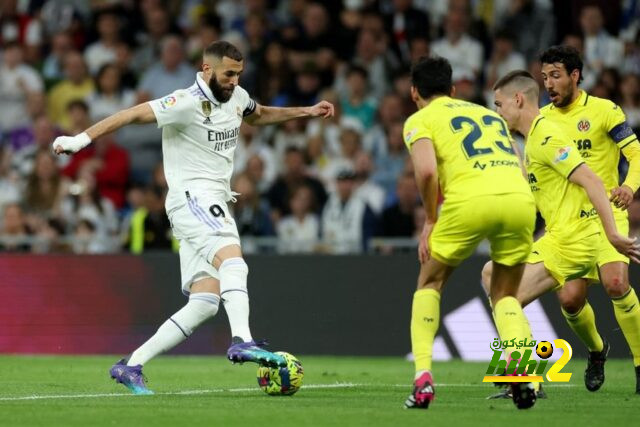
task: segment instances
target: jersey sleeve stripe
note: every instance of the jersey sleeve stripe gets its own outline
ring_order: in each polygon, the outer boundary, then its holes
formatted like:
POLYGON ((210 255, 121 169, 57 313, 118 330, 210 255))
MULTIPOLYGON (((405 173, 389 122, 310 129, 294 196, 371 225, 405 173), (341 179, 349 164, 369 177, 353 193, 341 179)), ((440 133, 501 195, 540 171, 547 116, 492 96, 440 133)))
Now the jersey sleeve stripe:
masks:
POLYGON ((585 164, 584 160, 577 165, 568 173, 567 178, 568 180, 572 174, 577 170, 577 168, 584 164, 585 164))
POLYGON ((638 139, 637 137, 625 143, 624 145, 620 146, 620 149, 624 148, 630 144, 639 140, 638 139))

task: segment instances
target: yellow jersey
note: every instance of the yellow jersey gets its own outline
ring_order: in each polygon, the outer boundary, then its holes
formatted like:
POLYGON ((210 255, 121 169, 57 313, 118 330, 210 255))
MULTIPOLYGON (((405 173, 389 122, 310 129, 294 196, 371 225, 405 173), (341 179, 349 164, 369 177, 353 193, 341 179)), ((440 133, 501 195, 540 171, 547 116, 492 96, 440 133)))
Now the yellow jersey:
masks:
POLYGON ((477 196, 513 193, 531 194, 526 182, 522 174, 520 162, 511 145, 506 123, 497 113, 479 105, 445 96, 435 99, 406 120, 403 133, 406 146, 410 151, 413 144, 420 139, 427 138, 432 141, 435 150, 440 187, 446 200, 451 202, 470 199, 477 196))
MULTIPOLYGON (((573 141, 586 163, 602 180, 607 192, 619 185, 619 179, 618 166, 621 149, 630 149, 632 145, 640 147, 638 140, 632 129, 626 121, 625 114, 619 106, 608 100, 592 96, 581 90, 578 98, 568 106, 560 108, 550 104, 541 109, 541 114, 551 120, 559 127, 562 134, 573 141)), ((624 181, 635 192, 637 188, 637 184, 624 181)), ((635 177, 629 177, 629 181, 636 181, 635 177)))
POLYGON ((535 199, 537 207, 546 223, 546 231, 556 237, 567 237, 567 240, 574 241, 586 236, 599 233, 598 216, 587 195, 583 188, 576 184, 570 182, 568 178, 575 169, 585 163, 580 155, 576 146, 570 139, 565 137, 557 126, 542 115, 538 115, 534 120, 525 142, 525 161, 530 187, 535 199))

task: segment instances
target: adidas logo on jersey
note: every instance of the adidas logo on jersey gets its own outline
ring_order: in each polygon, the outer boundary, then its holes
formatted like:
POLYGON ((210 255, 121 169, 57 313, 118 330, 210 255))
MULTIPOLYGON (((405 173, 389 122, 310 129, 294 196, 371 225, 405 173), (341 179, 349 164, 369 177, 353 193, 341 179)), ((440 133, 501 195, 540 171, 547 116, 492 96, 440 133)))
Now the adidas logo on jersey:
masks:
POLYGON ((210 124, 212 123, 210 119, 211 118, 207 116, 203 122, 203 124, 210 124))

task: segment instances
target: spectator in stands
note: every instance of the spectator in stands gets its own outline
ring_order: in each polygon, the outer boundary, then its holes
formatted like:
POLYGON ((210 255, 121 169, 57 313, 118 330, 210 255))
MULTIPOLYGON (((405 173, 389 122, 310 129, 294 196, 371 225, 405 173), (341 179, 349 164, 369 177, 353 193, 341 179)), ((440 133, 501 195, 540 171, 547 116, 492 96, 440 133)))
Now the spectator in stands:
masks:
POLYGON ((34 253, 66 253, 71 252, 71 247, 65 242, 62 239, 65 234, 65 225, 60 219, 54 218, 50 218, 43 222, 40 228, 34 233, 34 241, 31 250, 34 253))
POLYGON ((265 200, 261 199, 252 180, 247 175, 241 174, 235 177, 233 184, 234 191, 241 193, 237 197, 237 202, 231 205, 234 219, 235 219, 239 234, 242 236, 272 236, 275 234, 273 225, 271 221, 269 207, 265 200))
POLYGON ((378 34, 373 31, 367 30, 361 30, 358 36, 356 46, 356 54, 352 62, 361 66, 367 71, 368 81, 368 86, 370 89, 370 95, 377 99, 381 98, 389 89, 389 77, 391 69, 398 65, 397 60, 391 60, 384 54, 387 52, 386 39, 383 34, 378 34))
POLYGON ((37 96, 43 92, 43 82, 38 73, 30 66, 24 63, 23 56, 23 50, 20 44, 13 42, 5 45, 0 64, 0 132, 6 132, 30 124, 30 117, 28 113, 27 104, 30 97, 37 96))
POLYGON ((161 49, 161 45, 162 41, 166 36, 175 31, 168 9, 153 4, 152 6, 143 10, 144 16, 144 30, 140 31, 136 36, 136 40, 138 48, 136 49, 132 59, 132 68, 138 73, 142 73, 154 64, 157 60, 157 54, 161 49))
POLYGON ((121 87, 129 90, 133 90, 137 87, 138 79, 137 75, 133 70, 131 66, 132 60, 132 55, 133 55, 131 46, 124 42, 119 42, 116 47, 116 60, 112 63, 117 66, 120 72, 120 79, 121 87))
POLYGON ((64 187, 62 177, 57 167, 55 158, 51 150, 40 149, 35 156, 34 168, 27 180, 24 200, 26 210, 31 214, 46 218, 58 217, 60 212, 60 203, 64 194, 64 187))
POLYGON ((257 86, 256 90, 258 101, 263 104, 274 105, 274 99, 280 95, 284 95, 285 90, 289 87, 293 78, 293 73, 291 70, 290 65, 287 59, 287 53, 283 45, 276 41, 272 41, 266 46, 264 56, 260 64, 260 71, 257 77, 257 86))
POLYGON ((29 252, 31 248, 30 242, 27 241, 30 234, 22 208, 17 203, 12 203, 5 206, 2 213, 2 227, 0 230, 0 252, 29 252))
POLYGON ((134 105, 135 101, 135 92, 122 86, 121 75, 120 68, 114 64, 105 64, 99 70, 95 79, 95 91, 88 96, 86 101, 91 107, 90 117, 92 122, 97 122, 117 112, 128 108, 134 105))
POLYGON ((636 134, 640 134, 640 75, 630 73, 623 76, 620 86, 621 101, 620 104, 626 116, 628 124, 635 130, 636 134))
POLYGON ((121 23, 120 16, 113 10, 108 9, 98 13, 95 18, 97 31, 99 36, 99 39, 87 47, 84 53, 85 60, 88 66, 90 73, 94 75, 106 64, 114 62, 116 58, 116 48, 120 39, 120 29, 121 23))
POLYGON ((145 201, 144 206, 138 209, 133 213, 130 224, 129 235, 127 245, 131 253, 136 254, 151 250, 168 249, 178 250, 177 242, 173 237, 171 229, 171 225, 166 214, 164 206, 166 193, 164 189, 157 187, 148 187, 145 191, 145 201))
POLYGON ((0 145, 0 213, 5 206, 12 203, 19 203, 21 199, 21 186, 17 174, 12 171, 11 166, 11 154, 8 148, 4 145, 0 145))
POLYGON ((368 240, 374 234, 376 223, 375 215, 362 199, 355 196, 356 176, 353 170, 345 169, 337 175, 336 191, 331 194, 322 212, 322 240, 329 252, 336 254, 355 253, 366 249, 368 240))
MULTIPOLYGON (((519 69, 521 70, 526 68, 526 62, 524 56, 520 53, 514 50, 515 36, 512 31, 507 28, 496 33, 493 40, 493 48, 489 60, 485 66, 485 96, 489 99, 493 99, 492 93, 492 89, 496 81, 510 71, 519 69)), ((487 103, 492 105, 492 102, 487 103)))
POLYGON ((362 130, 357 123, 354 127, 346 123, 342 127, 340 137, 341 151, 339 156, 329 159, 326 166, 320 171, 320 176, 330 189, 333 189, 337 177, 340 172, 346 169, 353 170, 355 166, 355 159, 357 155, 361 150, 361 146, 362 130))
POLYGON ((303 9, 302 22, 302 31, 292 40, 288 44, 291 49, 289 59, 293 69, 296 71, 302 69, 303 65, 307 63, 315 63, 319 68, 322 75, 323 84, 330 83, 333 79, 333 69, 337 52, 344 48, 336 37, 334 37, 333 30, 330 25, 330 18, 327 12, 325 5, 319 2, 308 3, 303 9))
MULTIPOLYGON (((334 116, 324 119, 314 118, 307 122, 306 129, 306 135, 309 141, 309 138, 320 138, 315 142, 320 144, 320 151, 310 158, 315 159, 323 157, 330 158, 340 156, 341 151, 340 136, 342 129, 340 125, 341 121, 343 121, 338 94, 334 90, 326 89, 321 92, 318 97, 334 104, 334 116)), ((310 142, 307 142, 308 147, 310 142)))
POLYGON ((580 26, 584 35, 584 61, 586 65, 597 73, 601 71, 606 67, 621 67, 623 58, 623 43, 619 40, 609 34, 604 28, 604 21, 601 9, 596 5, 585 5, 580 12, 580 26))
MULTIPOLYGON (((580 85, 582 89, 589 91, 594 86, 598 76, 598 72, 592 69, 590 64, 584 63, 581 75, 583 79, 580 85)), ((562 44, 574 47, 584 59, 584 41, 582 35, 571 33, 567 33, 562 41, 562 44)), ((545 91, 541 91, 541 96, 548 96, 545 91)), ((532 62, 539 63, 537 59, 532 62)))
POLYGON ((266 181, 266 185, 271 185, 274 181, 277 175, 279 166, 277 157, 272 147, 264 141, 258 131, 257 127, 251 126, 243 122, 240 127, 239 135, 234 156, 234 170, 238 173, 244 173, 247 167, 248 160, 251 156, 256 155, 260 157, 264 166, 264 170, 261 179, 266 181))
POLYGON ((244 32, 248 48, 247 54, 245 57, 245 69, 243 72, 243 80, 242 87, 250 93, 254 93, 257 87, 257 80, 260 73, 262 72, 260 66, 266 50, 266 45, 269 40, 269 22, 266 14, 261 12, 250 12, 247 16, 244 22, 244 32))
POLYGON ((346 73, 346 92, 343 93, 340 99, 340 104, 342 111, 343 117, 352 117, 358 120, 364 129, 370 128, 373 124, 374 119, 377 106, 375 99, 369 95, 368 82, 368 73, 364 68, 358 65, 352 64, 348 69, 346 73))
POLYGON ((278 247, 279 252, 284 253, 308 253, 313 252, 318 244, 320 232, 320 222, 316 214, 314 214, 314 208, 313 191, 308 187, 303 185, 294 190, 290 202, 290 206, 291 214, 283 218, 277 225, 278 247))
POLYGON ((403 62, 407 63, 411 60, 409 43, 416 37, 428 37, 430 33, 430 24, 429 17, 424 11, 414 8, 412 0, 392 0, 393 12, 385 16, 385 21, 387 29, 387 33, 391 35, 391 46, 398 56, 403 62))
POLYGON ((399 121, 394 123, 388 128, 386 137, 387 143, 387 154, 376 160, 375 172, 372 179, 383 188, 387 194, 393 194, 396 186, 396 181, 401 174, 404 168, 405 160, 408 156, 404 144, 402 130, 403 132, 403 122, 399 121))
POLYGON ((162 97, 178 89, 186 88, 192 85, 194 80, 194 70, 184 59, 184 52, 181 37, 171 35, 166 37, 162 40, 161 47, 161 55, 160 62, 153 65, 143 73, 138 90, 138 102, 141 102, 162 97))
POLYGON ((267 182, 264 178, 264 172, 265 168, 263 159, 257 154, 254 154, 248 158, 244 172, 254 184, 258 193, 262 197, 266 197, 267 192, 270 190, 272 183, 267 182))
POLYGON ((117 209, 124 207, 126 187, 129 177, 129 156, 126 150, 117 145, 111 136, 105 136, 96 140, 92 145, 73 155, 69 164, 63 171, 64 175, 73 180, 77 179, 81 169, 87 168, 95 176, 98 189, 101 195, 111 200, 111 201, 117 209))
POLYGON ((510 2, 508 14, 501 27, 513 30, 516 37, 516 50, 524 55, 526 60, 529 62, 537 59, 537 55, 543 50, 554 44, 555 38, 555 19, 553 14, 548 10, 543 9, 535 0, 515 0, 510 2))
POLYGON ((81 54, 76 51, 72 51, 65 56, 64 61, 64 67, 65 79, 54 86, 49 92, 48 97, 47 110, 50 118, 59 126, 64 129, 68 128, 70 124, 70 120, 67 113, 67 108, 69 103, 74 100, 81 99, 85 99, 94 89, 93 81, 88 74, 86 65, 81 54))
POLYGON ((410 46, 410 63, 414 63, 418 61, 422 57, 426 57, 430 55, 431 49, 429 39, 425 35, 420 37, 416 37, 410 40, 409 44, 410 46))
MULTIPOLYGON (((303 122, 302 118, 285 122, 278 125, 274 134, 272 143, 277 165, 277 169, 280 173, 284 167, 285 154, 288 148, 294 147, 302 151, 305 147, 306 141, 306 136, 304 132, 303 122)), ((265 173, 266 175, 268 166, 265 162, 265 173)))
MULTIPOLYGON (((12 158, 12 168, 22 178, 27 177, 33 171, 36 155, 40 151, 50 151, 52 142, 61 133, 56 128, 48 117, 42 115, 35 120, 33 125, 29 130, 29 134, 21 148, 14 152, 12 158)), ((55 163, 60 166, 66 161, 58 158, 55 163)))
POLYGON ((431 50, 433 54, 448 59, 452 66, 453 72, 452 77, 454 81, 459 79, 463 75, 471 75, 478 77, 482 70, 483 52, 483 48, 479 41, 468 35, 468 26, 471 18, 466 9, 460 8, 450 8, 445 18, 444 31, 445 29, 444 37, 434 42, 431 46, 431 50))
POLYGON ((87 218, 82 218, 76 226, 73 236, 72 249, 75 254, 100 254, 110 252, 104 240, 99 238, 96 231, 97 225, 87 218))
POLYGON ((355 155, 354 164, 357 185, 356 192, 356 196, 361 197, 372 210, 377 217, 381 214, 384 206, 386 194, 383 188, 374 182, 371 176, 374 169, 374 163, 369 153, 361 150, 355 155))
POLYGON ((285 151, 284 171, 276 180, 269 190, 267 195, 272 211, 272 216, 274 223, 284 216, 290 214, 289 200, 291 195, 295 189, 301 185, 306 185, 310 187, 314 193, 314 197, 317 202, 317 209, 321 210, 327 199, 326 191, 322 183, 316 179, 308 175, 303 152, 298 148, 294 147, 290 147, 285 151))
POLYGON ((61 202, 60 211, 60 217, 65 219, 68 230, 74 230, 81 220, 89 220, 95 227, 96 237, 102 239, 107 239, 116 235, 118 231, 118 218, 117 213, 113 204, 110 200, 100 195, 96 183, 96 178, 88 166, 80 170, 76 181, 65 186, 66 194, 61 202))
POLYGON ((92 123, 90 116, 89 105, 83 100, 78 99, 70 102, 67 107, 67 115, 68 115, 70 124, 68 129, 66 129, 66 133, 70 135, 76 135, 82 132, 89 127, 92 123))
POLYGON ((387 134, 391 125, 404 119, 402 104, 402 98, 393 92, 383 97, 379 105, 377 112, 377 119, 372 127, 367 129, 366 133, 363 140, 363 149, 369 153, 375 162, 386 156, 387 152, 387 134))
POLYGON ((65 55, 73 50, 73 42, 69 33, 64 31, 54 34, 51 38, 50 51, 42 66, 42 74, 47 83, 56 83, 63 78, 63 66, 65 55))
POLYGON ((380 223, 380 231, 383 236, 392 237, 410 237, 414 235, 415 229, 415 209, 418 204, 418 190, 413 175, 403 175, 397 180, 396 191, 396 203, 385 209, 382 215, 380 223))

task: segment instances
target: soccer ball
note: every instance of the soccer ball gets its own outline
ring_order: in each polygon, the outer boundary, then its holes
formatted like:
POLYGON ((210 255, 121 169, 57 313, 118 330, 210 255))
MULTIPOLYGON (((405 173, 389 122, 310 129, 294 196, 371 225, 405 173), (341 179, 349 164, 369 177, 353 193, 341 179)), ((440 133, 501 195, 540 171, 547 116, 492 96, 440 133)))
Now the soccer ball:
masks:
POLYGON ((298 391, 302 385, 303 375, 304 377, 303 368, 299 360, 289 353, 283 352, 275 352, 282 356, 287 360, 287 367, 272 368, 262 366, 258 368, 257 375, 258 384, 263 391, 270 395, 292 395, 298 391))
POLYGON ((551 343, 547 341, 542 341, 537 344, 536 350, 536 354, 542 359, 548 359, 553 353, 553 347, 551 343))

